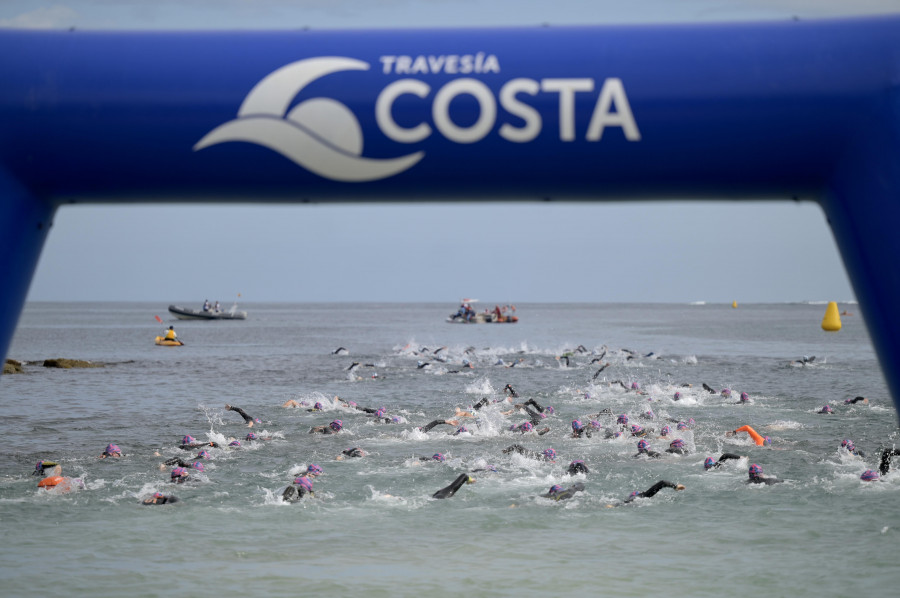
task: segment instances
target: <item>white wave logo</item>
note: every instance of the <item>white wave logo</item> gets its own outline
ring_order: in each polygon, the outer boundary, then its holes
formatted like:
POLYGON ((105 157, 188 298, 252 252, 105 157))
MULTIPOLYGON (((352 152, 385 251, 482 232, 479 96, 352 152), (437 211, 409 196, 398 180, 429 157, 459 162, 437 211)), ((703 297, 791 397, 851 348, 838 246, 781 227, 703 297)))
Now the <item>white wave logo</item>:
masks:
POLYGON ((346 106, 330 98, 313 98, 304 101, 288 111, 291 102, 306 85, 328 74, 348 70, 369 70, 369 64, 358 60, 340 57, 319 57, 291 63, 273 72, 260 81, 245 98, 238 112, 238 118, 220 125, 197 142, 193 149, 197 151, 216 144, 235 141, 254 143, 273 150, 306 169, 322 177, 343 182, 367 182, 389 177, 409 169, 425 156, 422 151, 391 159, 374 159, 362 157, 363 139, 359 121, 346 106))

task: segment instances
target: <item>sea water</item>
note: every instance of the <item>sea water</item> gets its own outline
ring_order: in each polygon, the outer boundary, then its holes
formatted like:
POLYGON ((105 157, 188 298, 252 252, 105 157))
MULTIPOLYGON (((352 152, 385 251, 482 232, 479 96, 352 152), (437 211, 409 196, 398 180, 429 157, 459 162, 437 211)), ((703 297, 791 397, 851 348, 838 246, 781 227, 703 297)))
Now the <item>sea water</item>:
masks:
MULTIPOLYGON (((845 315, 840 333, 825 333, 819 327, 825 304, 707 305, 609 304, 518 304, 518 324, 446 324, 455 304, 246 304, 247 321, 175 321, 160 305, 133 303, 30 303, 22 316, 8 357, 25 362, 25 372, 0 379, 0 401, 5 419, 0 481, 2 595, 166 596, 260 595, 318 593, 379 596, 572 594, 631 596, 675 593, 688 596, 893 595, 900 580, 900 473, 892 472, 875 484, 859 481, 861 472, 878 466, 878 452, 897 441, 897 419, 860 313, 845 315), (690 449, 690 455, 635 459, 637 438, 572 438, 570 422, 607 408, 657 430, 668 423, 690 449), (212 458, 190 484, 171 485, 165 459, 196 454, 176 448, 184 434, 224 444, 250 431, 224 404, 236 405, 262 421, 251 430, 269 440, 210 450, 212 458), (520 434, 507 429, 528 419, 505 400, 508 383, 525 399, 554 407, 547 435, 520 434), (65 494, 38 489, 33 465, 42 458, 56 461, 85 488, 65 494), (315 482, 315 496, 290 505, 279 500, 283 489, 312 462, 326 470, 315 482), (454 426, 442 425, 425 434, 415 428, 470 407, 484 397, 496 402, 460 422, 471 431, 453 436, 454 426), (612 509, 633 491, 645 490, 661 478, 687 487, 612 509), (460 474, 490 466, 498 471, 471 474, 477 480, 444 501, 430 497, 460 474), (62 370, 41 367, 42 360, 59 356, 102 363, 102 368, 62 370), (555 464, 502 452, 512 444, 558 451, 555 464), (786 482, 775 486, 747 485, 747 469, 752 462, 786 482), (746 423, 773 439, 770 447, 756 447, 745 437, 724 434, 746 423), (560 503, 542 497, 554 483, 566 487, 582 481, 586 490, 560 503), (386 425, 333 399, 337 396, 402 419, 386 425), (152 339, 173 323, 184 347, 155 347, 152 339), (706 473, 702 461, 727 451, 747 456, 706 473), (141 500, 158 491, 182 498, 178 505, 142 507, 141 500), (335 435, 308 434, 309 428, 342 419, 345 431, 335 435), (572 459, 584 459, 591 474, 567 476, 566 467, 572 459), (107 443, 118 443, 127 457, 98 460, 107 443), (361 446, 369 456, 337 461, 342 449, 361 446), (846 437, 867 454, 862 459, 839 448, 846 437), (730 399, 704 390, 701 384, 733 390, 730 399), (677 432, 673 421, 695 419, 692 429, 677 432), (845 398, 869 397, 870 405, 844 405, 845 398), (419 460, 443 452, 445 462, 419 460), (741 391, 749 393, 750 404, 737 404, 741 391), (638 419, 651 408, 657 421, 638 419), (292 398, 306 406, 282 408, 292 398), (828 403, 834 415, 816 413, 828 403), (317 400, 324 411, 308 411, 317 400)), ((650 447, 662 453, 669 441, 653 436, 650 447)), ((598 417, 605 429, 614 429, 615 417, 598 417)))

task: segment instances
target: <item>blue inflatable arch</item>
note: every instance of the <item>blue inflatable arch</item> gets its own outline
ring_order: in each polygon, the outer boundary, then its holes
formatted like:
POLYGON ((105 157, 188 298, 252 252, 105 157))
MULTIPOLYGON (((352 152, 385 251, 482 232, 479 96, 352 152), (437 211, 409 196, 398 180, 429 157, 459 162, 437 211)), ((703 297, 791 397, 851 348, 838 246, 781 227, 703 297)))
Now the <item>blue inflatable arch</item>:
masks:
POLYGON ((808 199, 820 203, 831 225, 896 404, 900 398, 900 319, 893 299, 900 297, 900 194, 900 19, 894 17, 748 24, 443 30, 183 33, 0 32, 0 256, 4 273, 0 296, 0 352, 5 356, 56 207, 65 203, 206 201, 407 200, 474 198, 615 200, 669 197, 808 199))

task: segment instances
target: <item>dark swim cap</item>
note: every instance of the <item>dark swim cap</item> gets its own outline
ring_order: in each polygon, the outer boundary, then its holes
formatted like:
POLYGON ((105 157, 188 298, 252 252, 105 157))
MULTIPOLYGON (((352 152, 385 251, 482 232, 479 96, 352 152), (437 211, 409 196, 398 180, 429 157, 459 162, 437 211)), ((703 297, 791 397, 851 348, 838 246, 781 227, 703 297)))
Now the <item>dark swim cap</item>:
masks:
POLYGON ((323 406, 321 402, 316 402, 313 407, 313 409, 318 410, 323 410, 323 406))
POLYGON ((741 392, 740 396, 740 400, 741 402, 745 402, 749 401, 749 396, 747 392, 741 392))

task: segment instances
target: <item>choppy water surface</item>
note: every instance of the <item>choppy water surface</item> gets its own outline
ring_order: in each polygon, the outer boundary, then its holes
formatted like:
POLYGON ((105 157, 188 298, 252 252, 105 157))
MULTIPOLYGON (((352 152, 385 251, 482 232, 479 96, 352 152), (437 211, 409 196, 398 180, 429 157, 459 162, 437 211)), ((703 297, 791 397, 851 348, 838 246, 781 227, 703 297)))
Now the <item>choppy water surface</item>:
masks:
MULTIPOLYGON (((327 592, 343 595, 555 595, 575 591, 630 596, 676 592, 682 595, 892 595, 900 578, 895 560, 900 530, 900 474, 892 472, 876 484, 860 482, 861 471, 877 467, 877 452, 896 441, 897 420, 860 315, 845 316, 839 334, 821 332, 822 305, 519 305, 516 325, 450 325, 443 321, 455 305, 307 304, 243 304, 251 316, 244 322, 178 322, 157 304, 38 304, 26 306, 9 357, 28 362, 25 374, 2 377, 0 395, 6 426, 0 465, 0 515, 4 539, 0 555, 3 595, 219 595, 327 592), (607 408, 653 428, 694 417, 694 428, 679 432, 692 454, 652 460, 635 457, 636 438, 570 438, 570 421, 607 408), (263 420, 252 431, 272 439, 235 449, 211 449, 212 459, 193 483, 174 486, 160 465, 167 458, 193 455, 175 447, 184 434, 222 443, 249 432, 238 415, 222 409, 228 402, 263 420), (482 399, 503 400, 505 384, 554 411, 546 436, 508 431, 527 418, 503 401, 480 411, 478 421, 461 420, 471 432, 453 436, 453 426, 439 426, 426 435, 415 429, 482 399), (31 472, 39 459, 54 459, 86 488, 67 494, 39 491, 31 472), (281 490, 311 462, 326 469, 315 483, 316 497, 293 505, 280 502, 281 490), (430 497, 461 473, 491 465, 497 468, 443 502, 430 497), (103 369, 48 370, 32 362, 57 356, 105 362, 103 369), (605 507, 662 479, 686 485, 619 508, 605 507), (156 313, 175 325, 185 347, 155 347, 156 313), (333 400, 335 395, 401 418, 401 424, 376 424, 370 416, 333 400), (552 446, 559 454, 554 464, 501 452, 516 442, 536 452, 552 446), (746 423, 774 440, 769 449, 723 433, 746 423), (745 484, 750 462, 787 481, 771 488, 745 484), (567 502, 538 498, 554 484, 569 486, 577 480, 587 488, 567 502), (729 450, 748 457, 705 473, 703 459, 729 450), (156 491, 179 495, 181 504, 144 508, 139 501, 156 491), (339 417, 345 432, 327 437, 306 432, 339 417), (564 471, 572 459, 584 459, 592 473, 571 478, 564 471), (128 453, 122 460, 96 459, 110 441, 128 453), (341 451, 356 445, 371 453, 363 459, 334 460, 341 451), (324 412, 281 407, 289 400, 323 403, 324 412), (868 454, 863 460, 838 449, 846 437, 868 454), (703 391, 703 384, 734 391, 729 399, 703 391), (870 398, 869 406, 843 404, 857 394, 870 398), (447 454, 444 463, 418 461, 437 452, 447 454), (638 419, 649 408, 659 417, 654 423, 638 419), (805 355, 817 357, 811 365, 790 364, 805 355), (837 413, 829 416, 815 413, 827 402, 837 413), (751 404, 737 405, 740 391, 750 393, 751 404), (600 362, 610 365, 594 379, 600 362)), ((651 447, 662 452, 668 441, 652 436, 651 447)), ((605 428, 614 428, 614 418, 600 417, 605 428)))

